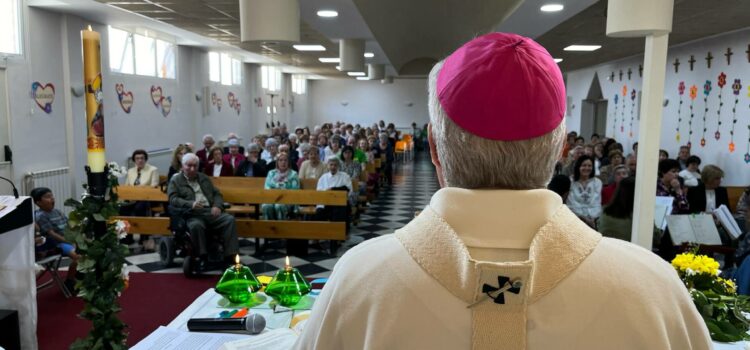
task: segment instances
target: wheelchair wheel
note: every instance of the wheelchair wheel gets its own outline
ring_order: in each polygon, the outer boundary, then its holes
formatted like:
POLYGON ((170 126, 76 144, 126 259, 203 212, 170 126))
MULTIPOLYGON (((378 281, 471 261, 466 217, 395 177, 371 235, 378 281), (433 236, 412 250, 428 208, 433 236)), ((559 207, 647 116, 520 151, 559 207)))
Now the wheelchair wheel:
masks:
POLYGON ((197 263, 196 259, 193 258, 189 256, 184 257, 183 266, 183 272, 185 276, 186 277, 190 278, 196 276, 196 271, 198 263, 197 263))
POLYGON ((160 240, 159 247, 159 251, 160 261, 163 267, 169 267, 173 262, 176 252, 174 239, 171 237, 164 237, 160 240))

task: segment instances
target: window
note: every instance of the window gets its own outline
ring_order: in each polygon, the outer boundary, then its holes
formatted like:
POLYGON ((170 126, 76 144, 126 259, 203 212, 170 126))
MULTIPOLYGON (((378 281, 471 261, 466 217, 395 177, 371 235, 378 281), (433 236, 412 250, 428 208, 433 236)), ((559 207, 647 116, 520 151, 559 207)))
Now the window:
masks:
POLYGON ((219 54, 215 52, 209 52, 209 75, 210 81, 216 82, 220 82, 221 78, 220 69, 219 54))
POLYGON ((278 91, 281 86, 281 71, 275 67, 271 66, 261 66, 261 82, 262 88, 266 89, 270 91, 278 91))
POLYGON ((220 83, 223 85, 240 85, 242 82, 242 63, 237 59, 233 58, 229 55, 224 53, 209 52, 209 77, 210 81, 220 83))
POLYGON ((241 85, 242 83, 242 65, 240 61, 238 60, 232 60, 232 83, 235 85, 241 85))
POLYGON ((155 39, 136 34, 135 33, 134 39, 136 70, 136 74, 148 76, 156 76, 155 44, 155 39))
POLYGON ((121 30, 110 27, 108 32, 109 37, 110 69, 114 72, 128 74, 134 74, 134 61, 132 39, 132 34, 121 30))
POLYGON ((176 48, 173 44, 160 40, 156 40, 157 70, 158 77, 173 79, 176 77, 175 71, 176 53, 176 48))
POLYGON ((293 75, 292 78, 292 93, 301 95, 306 93, 306 78, 303 76, 297 75, 293 75))
POLYGON ((134 34, 126 31, 110 27, 109 32, 110 67, 112 72, 127 74, 134 74, 172 79, 176 79, 176 45, 169 42, 138 34, 134 34))
POLYGON ((0 53, 13 54, 21 54, 20 16, 18 0, 0 0, 0 53))

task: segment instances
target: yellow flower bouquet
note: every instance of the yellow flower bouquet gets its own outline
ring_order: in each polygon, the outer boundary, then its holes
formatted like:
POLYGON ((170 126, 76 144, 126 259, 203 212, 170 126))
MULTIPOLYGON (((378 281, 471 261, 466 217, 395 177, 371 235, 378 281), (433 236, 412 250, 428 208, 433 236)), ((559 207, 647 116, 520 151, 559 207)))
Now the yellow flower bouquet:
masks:
POLYGON ((734 281, 720 277, 719 263, 712 258, 704 255, 698 255, 694 252, 678 254, 671 263, 688 289, 696 307, 707 326, 713 340, 725 342, 731 342, 750 339, 748 332, 750 328, 750 323, 746 315, 750 310, 750 303, 747 296, 738 295, 734 281))

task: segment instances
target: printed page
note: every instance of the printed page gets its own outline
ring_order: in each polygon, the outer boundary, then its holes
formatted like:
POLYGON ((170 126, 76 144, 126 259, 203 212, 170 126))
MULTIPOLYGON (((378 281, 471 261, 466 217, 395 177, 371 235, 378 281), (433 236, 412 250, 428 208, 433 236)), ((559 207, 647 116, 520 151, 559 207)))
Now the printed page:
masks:
POLYGON ((130 349, 139 350, 218 350, 224 343, 244 339, 249 335, 210 333, 188 332, 170 329, 161 325, 158 329, 142 340, 130 349))
POLYGON ((298 334, 294 331, 288 328, 284 329, 280 329, 268 330, 258 335, 248 337, 244 339, 229 342, 224 344, 219 350, 282 350, 291 349, 298 337, 298 334))
POLYGON ((722 205, 714 211, 714 213, 722 226, 734 239, 738 239, 742 233, 736 221, 729 210, 726 205, 722 205))
POLYGON ((688 217, 690 215, 671 215, 667 217, 667 226, 668 226, 670 235, 674 244, 675 245, 679 245, 685 242, 697 242, 696 236, 693 232, 693 228, 688 217))
POLYGON ((689 215, 691 225, 697 242, 702 244, 713 245, 721 245, 722 243, 712 215, 708 214, 689 215))

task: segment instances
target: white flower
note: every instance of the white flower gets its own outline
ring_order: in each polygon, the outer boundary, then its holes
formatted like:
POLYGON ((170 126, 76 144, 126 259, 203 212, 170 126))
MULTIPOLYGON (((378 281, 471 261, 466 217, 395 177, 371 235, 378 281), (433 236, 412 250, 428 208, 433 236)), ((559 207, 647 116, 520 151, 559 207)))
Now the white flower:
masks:
POLYGON ((121 220, 116 220, 115 223, 115 229, 119 239, 123 239, 127 236, 130 226, 129 222, 121 220))
POLYGON ((124 280, 128 280, 129 278, 129 268, 127 264, 123 264, 123 267, 121 271, 121 278, 124 280))
POLYGON ((688 276, 692 276, 697 274, 698 273, 690 268, 687 268, 686 271, 685 271, 688 276))
POLYGON ((121 177, 125 176, 127 174, 127 170, 124 166, 120 166, 115 162, 109 162, 108 165, 109 171, 111 175, 118 178, 121 177))

